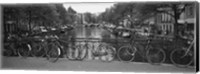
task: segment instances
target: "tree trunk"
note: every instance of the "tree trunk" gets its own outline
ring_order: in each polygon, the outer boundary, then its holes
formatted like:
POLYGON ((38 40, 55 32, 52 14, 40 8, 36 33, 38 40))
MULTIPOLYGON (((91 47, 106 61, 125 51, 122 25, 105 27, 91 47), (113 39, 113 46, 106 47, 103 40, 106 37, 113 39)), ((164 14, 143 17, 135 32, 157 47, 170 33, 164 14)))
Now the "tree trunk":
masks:
POLYGON ((174 38, 177 38, 178 34, 178 16, 180 15, 177 15, 177 6, 175 5, 173 5, 174 15, 174 38))
POLYGON ((29 30, 31 33, 31 9, 29 12, 29 30))

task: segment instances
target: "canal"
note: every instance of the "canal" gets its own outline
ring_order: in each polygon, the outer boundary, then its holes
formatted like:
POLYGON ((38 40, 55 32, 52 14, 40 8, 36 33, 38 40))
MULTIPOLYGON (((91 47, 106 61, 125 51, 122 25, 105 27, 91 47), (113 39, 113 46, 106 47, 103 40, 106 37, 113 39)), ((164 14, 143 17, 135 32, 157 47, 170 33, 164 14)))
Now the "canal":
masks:
MULTIPOLYGON (((113 41, 116 41, 116 36, 112 34, 112 33, 107 30, 100 27, 86 27, 83 25, 79 25, 77 26, 72 30, 70 32, 66 32, 65 34, 67 38, 68 37, 70 36, 72 42, 71 45, 74 46, 79 45, 83 45, 88 44, 89 47, 85 53, 87 55, 87 59, 92 60, 90 59, 94 59, 94 56, 92 54, 92 50, 97 50, 97 48, 98 48, 100 44, 104 44, 114 47, 113 45, 113 41)), ((79 51, 74 51, 74 50, 69 48, 69 52, 68 55, 71 56, 73 55, 78 56, 79 51), (72 53, 74 52, 75 54, 72 53)))

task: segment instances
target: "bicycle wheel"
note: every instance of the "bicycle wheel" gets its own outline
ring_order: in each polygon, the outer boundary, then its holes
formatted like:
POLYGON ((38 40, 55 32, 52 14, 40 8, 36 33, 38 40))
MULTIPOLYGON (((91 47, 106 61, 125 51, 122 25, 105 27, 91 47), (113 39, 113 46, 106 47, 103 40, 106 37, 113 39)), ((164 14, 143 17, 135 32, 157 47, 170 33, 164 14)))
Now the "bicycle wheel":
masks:
POLYGON ((115 56, 116 52, 114 47, 107 45, 101 45, 98 47, 98 51, 99 49, 101 54, 100 56, 100 60, 104 62, 110 62, 114 60, 115 58, 115 56))
POLYGON ((166 55, 163 49, 159 48, 161 49, 157 48, 151 48, 149 49, 148 49, 146 53, 147 61, 152 64, 154 65, 158 65, 164 62, 165 62, 166 56, 166 55))
POLYGON ((175 50, 171 52, 170 57, 171 62, 176 66, 179 67, 187 67, 192 63, 194 58, 192 53, 190 52, 186 55, 185 56, 186 52, 186 51, 182 49, 175 49, 175 50), (190 53, 190 54, 189 55, 189 53, 190 53))
POLYGON ((9 43, 4 43, 3 56, 11 56, 12 54, 12 50, 9 43))
POLYGON ((45 48, 41 45, 43 44, 38 43, 40 44, 31 45, 33 46, 31 51, 31 55, 34 57, 43 57, 45 54, 45 48))
POLYGON ((124 46, 120 47, 117 53, 117 55, 120 61, 125 62, 130 62, 134 60, 135 56, 135 54, 137 50, 135 47, 133 48, 130 46, 124 46))
POLYGON ((28 57, 30 53, 31 49, 31 48, 30 44, 20 44, 17 49, 18 51, 18 55, 22 57, 28 57))
POLYGON ((52 44, 47 45, 50 47, 48 47, 47 58, 49 61, 54 63, 58 60, 61 53, 61 49, 56 45, 52 44))
POLYGON ((12 56, 13 52, 11 49, 5 49, 4 47, 3 55, 6 56, 12 56))

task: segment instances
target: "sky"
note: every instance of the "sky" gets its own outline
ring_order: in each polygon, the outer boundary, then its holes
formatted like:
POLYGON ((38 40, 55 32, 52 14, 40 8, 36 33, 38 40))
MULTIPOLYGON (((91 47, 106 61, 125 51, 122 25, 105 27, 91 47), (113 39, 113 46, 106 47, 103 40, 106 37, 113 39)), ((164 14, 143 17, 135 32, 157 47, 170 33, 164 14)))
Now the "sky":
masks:
POLYGON ((108 8, 109 8, 115 3, 68 3, 64 4, 64 6, 67 10, 70 5, 76 12, 81 13, 89 12, 92 13, 100 13, 105 11, 107 7, 108 8))

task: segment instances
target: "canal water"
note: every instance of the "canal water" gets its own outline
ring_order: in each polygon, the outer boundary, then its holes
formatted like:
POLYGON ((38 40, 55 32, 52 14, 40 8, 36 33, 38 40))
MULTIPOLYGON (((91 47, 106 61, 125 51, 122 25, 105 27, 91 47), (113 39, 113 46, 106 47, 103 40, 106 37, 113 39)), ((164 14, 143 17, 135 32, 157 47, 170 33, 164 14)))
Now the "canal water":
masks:
POLYGON ((103 37, 108 37, 106 38, 114 39, 115 38, 114 35, 107 30, 104 29, 100 27, 91 27, 77 26, 74 30, 74 32, 75 36, 73 37, 78 38, 86 38, 86 39, 90 38, 99 39, 103 39, 103 37))
MULTIPOLYGON (((104 40, 114 40, 116 37, 111 33, 107 30, 104 29, 100 27, 85 27, 82 25, 78 25, 80 26, 77 26, 72 30, 70 35, 71 35, 75 45, 83 45, 87 43, 89 46, 88 50, 86 56, 87 54, 87 59, 90 60, 95 59, 95 58, 92 54, 92 50, 97 50, 98 46, 103 43, 104 44, 109 44, 103 41, 104 40)), ((74 54, 72 54, 70 53, 75 52, 75 56, 78 56, 78 51, 73 51, 73 49, 70 49, 69 52, 70 56, 74 54)))

